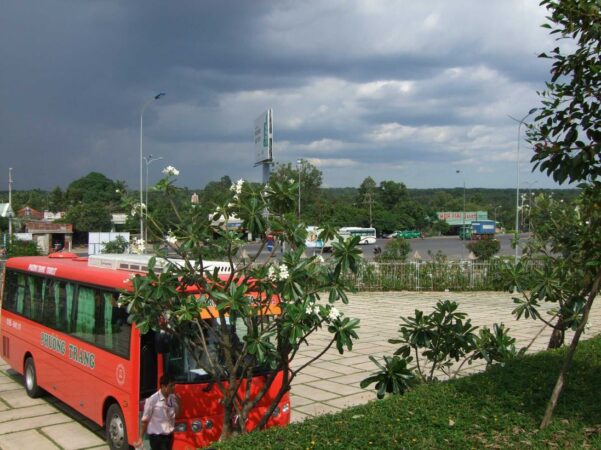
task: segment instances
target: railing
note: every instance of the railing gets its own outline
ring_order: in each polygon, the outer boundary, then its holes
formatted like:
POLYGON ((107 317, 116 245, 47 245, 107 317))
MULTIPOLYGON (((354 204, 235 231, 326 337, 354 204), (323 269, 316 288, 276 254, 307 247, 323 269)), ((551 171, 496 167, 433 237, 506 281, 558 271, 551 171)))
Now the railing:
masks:
POLYGON ((344 279, 349 282, 356 288, 363 291, 414 290, 418 291, 423 290, 443 291, 447 289, 455 291, 460 290, 503 290, 505 284, 501 271, 506 262, 499 260, 493 260, 486 262, 458 261, 438 262, 426 261, 404 262, 388 262, 384 263, 368 262, 363 263, 356 274, 349 273, 344 279))

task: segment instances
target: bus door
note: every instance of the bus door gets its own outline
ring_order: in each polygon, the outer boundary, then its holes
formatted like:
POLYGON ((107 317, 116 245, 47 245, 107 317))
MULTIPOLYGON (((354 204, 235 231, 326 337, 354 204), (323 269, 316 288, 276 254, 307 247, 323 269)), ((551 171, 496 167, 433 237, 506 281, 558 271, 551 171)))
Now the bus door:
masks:
POLYGON ((155 346, 155 332, 152 330, 141 336, 140 343, 140 387, 139 398, 141 402, 157 391, 158 381, 158 375, 157 352, 155 346))

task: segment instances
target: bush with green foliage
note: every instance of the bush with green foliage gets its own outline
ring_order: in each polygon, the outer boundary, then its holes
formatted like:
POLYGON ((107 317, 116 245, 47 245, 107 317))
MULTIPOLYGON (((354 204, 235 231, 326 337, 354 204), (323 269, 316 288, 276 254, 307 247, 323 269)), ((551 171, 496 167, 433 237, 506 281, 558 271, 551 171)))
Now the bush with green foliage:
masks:
POLYGON ((37 256, 41 254, 35 242, 28 240, 22 240, 18 239, 13 236, 9 241, 6 250, 6 257, 25 256, 37 256))
POLYGON ((377 261, 387 262, 394 261, 405 261, 407 257, 411 251, 411 247, 409 242, 405 239, 399 238, 389 239, 386 244, 384 249, 381 254, 376 257, 377 261))
POLYGON ((102 253, 107 254, 120 254, 124 253, 128 249, 129 245, 128 241, 122 236, 117 236, 114 240, 104 243, 103 242, 103 246, 102 253))
POLYGON ((500 251, 500 242, 495 239, 483 239, 468 243, 466 247, 469 251, 473 252, 476 257, 480 260, 487 260, 491 258, 500 251))
POLYGON ((369 357, 377 366, 379 371, 361 382, 362 389, 375 382, 378 398, 383 398, 387 393, 402 394, 418 382, 431 383, 438 380, 436 373, 441 372, 448 378, 454 378, 465 363, 471 364, 475 360, 484 359, 488 366, 495 362, 505 362, 516 356, 515 339, 510 337, 503 325, 493 324, 493 333, 487 328, 482 329, 476 334, 477 326, 473 326, 466 313, 458 312, 458 303, 446 300, 437 302, 433 312, 428 315, 416 309, 414 317, 401 317, 400 335, 399 339, 389 339, 390 344, 400 344, 392 359, 384 356, 384 365, 379 364, 373 357, 369 357), (409 366, 414 360, 415 355, 415 366, 409 366), (454 366, 460 361, 459 367, 454 366))

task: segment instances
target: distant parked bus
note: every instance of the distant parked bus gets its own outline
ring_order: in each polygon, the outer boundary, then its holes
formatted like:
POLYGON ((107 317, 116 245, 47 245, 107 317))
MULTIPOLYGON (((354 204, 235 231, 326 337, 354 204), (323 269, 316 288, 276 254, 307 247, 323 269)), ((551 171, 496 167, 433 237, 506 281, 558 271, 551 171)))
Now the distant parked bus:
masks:
POLYGON ((345 238, 349 237, 360 236, 359 244, 363 245, 368 244, 376 244, 376 228, 348 227, 342 227, 338 232, 341 237, 345 238))
MULTIPOLYGON (((187 347, 173 342, 168 352, 162 354, 153 331, 142 335, 137 327, 130 322, 127 311, 119 302, 120 291, 131 289, 130 273, 146 273, 150 256, 146 255, 94 255, 88 259, 67 253, 55 253, 45 257, 16 257, 6 261, 0 330, 2 344, 0 356, 17 372, 24 374, 25 390, 30 397, 41 396, 45 390, 82 414, 105 428, 110 449, 126 449, 138 440, 142 406, 145 399, 157 391, 159 378, 167 372, 175 379, 177 392, 181 399, 182 413, 176 420, 173 449, 203 448, 220 437, 223 412, 219 387, 204 370, 196 367, 187 347)), ((252 428, 267 409, 281 386, 282 373, 278 373, 275 381, 249 417, 248 429, 252 428)), ((290 417, 289 395, 285 394, 267 426, 288 424, 290 417)), ((252 395, 262 389, 268 368, 258 367, 252 379, 252 395)), ((228 317, 228 327, 243 343, 246 328, 240 319, 228 317)), ((216 267, 226 277, 231 269, 227 263, 208 262, 207 266, 216 267)), ((206 311, 200 311, 201 319, 209 321, 207 326, 218 326, 206 311)), ((168 261, 157 259, 156 272, 165 270, 168 261)), ((220 354, 216 343, 211 343, 208 351, 220 354)), ((278 312, 274 311, 264 315, 266 320, 278 312)))

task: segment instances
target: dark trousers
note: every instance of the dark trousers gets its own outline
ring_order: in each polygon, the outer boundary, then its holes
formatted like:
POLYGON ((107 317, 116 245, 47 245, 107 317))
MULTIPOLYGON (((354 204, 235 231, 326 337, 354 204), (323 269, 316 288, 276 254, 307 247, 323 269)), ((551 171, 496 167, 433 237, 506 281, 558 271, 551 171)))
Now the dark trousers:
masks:
POLYGON ((173 441, 173 433, 169 434, 161 434, 157 435, 149 434, 149 440, 151 450, 171 450, 173 441))

